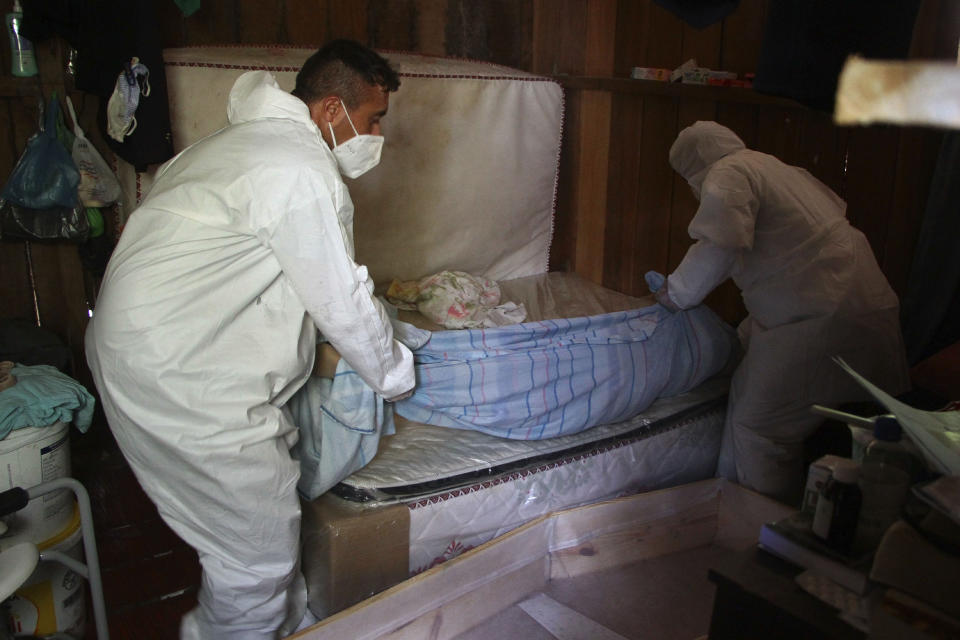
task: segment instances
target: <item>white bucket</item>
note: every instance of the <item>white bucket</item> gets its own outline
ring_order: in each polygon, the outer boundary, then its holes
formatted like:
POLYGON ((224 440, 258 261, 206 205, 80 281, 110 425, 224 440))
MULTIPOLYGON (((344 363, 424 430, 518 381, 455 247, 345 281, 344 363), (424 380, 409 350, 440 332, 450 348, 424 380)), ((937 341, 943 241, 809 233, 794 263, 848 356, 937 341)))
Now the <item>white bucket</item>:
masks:
MULTIPOLYGON (((70 475, 69 424, 58 422, 46 427, 30 427, 13 430, 4 438, 0 440, 0 492, 17 486, 27 489, 47 481, 70 475)), ((28 532, 27 539, 37 544, 57 535, 67 527, 73 514, 73 498, 71 492, 64 489, 32 499, 24 509, 3 518, 10 535, 21 536, 28 532)))
MULTIPOLYGON (((15 635, 28 635, 45 636, 56 633, 64 634, 76 638, 83 638, 86 624, 85 578, 60 563, 52 560, 42 560, 28 579, 6 603, 8 612, 7 626, 15 635)), ((83 562, 83 541, 80 523, 79 511, 75 509, 73 518, 68 525, 58 536, 37 545, 42 555, 46 551, 58 551, 78 561, 83 562)))

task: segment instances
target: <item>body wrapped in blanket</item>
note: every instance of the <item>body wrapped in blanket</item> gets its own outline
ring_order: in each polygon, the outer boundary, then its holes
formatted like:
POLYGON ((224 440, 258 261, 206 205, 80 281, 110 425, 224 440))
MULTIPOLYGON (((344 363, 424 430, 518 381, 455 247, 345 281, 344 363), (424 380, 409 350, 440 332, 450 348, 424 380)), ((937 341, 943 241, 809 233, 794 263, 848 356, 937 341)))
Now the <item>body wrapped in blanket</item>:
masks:
MULTIPOLYGON (((655 399, 687 392, 726 367, 738 354, 738 341, 733 330, 705 306, 674 314, 651 301, 617 294, 567 274, 545 274, 501 283, 508 298, 521 300, 527 307, 529 321, 516 325, 486 329, 428 331, 398 319, 394 334, 414 351, 417 382, 415 394, 393 406, 407 420, 444 427, 475 430, 495 436, 514 439, 541 439, 573 434, 594 426, 627 420, 648 407, 655 399)), ((302 430, 298 450, 302 471, 300 491, 311 499, 365 464, 376 451, 379 436, 393 433, 393 414, 372 391, 365 393, 358 378, 342 360, 332 382, 312 379, 290 403, 294 419, 302 430)))

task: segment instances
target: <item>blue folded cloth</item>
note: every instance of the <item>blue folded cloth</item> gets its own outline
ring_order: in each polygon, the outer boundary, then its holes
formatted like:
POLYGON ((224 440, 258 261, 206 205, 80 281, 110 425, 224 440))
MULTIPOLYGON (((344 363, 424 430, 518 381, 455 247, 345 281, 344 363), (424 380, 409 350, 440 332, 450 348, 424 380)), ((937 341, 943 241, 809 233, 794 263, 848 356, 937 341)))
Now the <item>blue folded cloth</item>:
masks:
POLYGON ((89 429, 96 401, 83 385, 51 366, 43 365, 31 366, 15 365, 11 371, 17 380, 16 384, 0 392, 0 438, 4 438, 13 430, 26 427, 42 427, 58 422, 73 423, 82 433, 89 429))

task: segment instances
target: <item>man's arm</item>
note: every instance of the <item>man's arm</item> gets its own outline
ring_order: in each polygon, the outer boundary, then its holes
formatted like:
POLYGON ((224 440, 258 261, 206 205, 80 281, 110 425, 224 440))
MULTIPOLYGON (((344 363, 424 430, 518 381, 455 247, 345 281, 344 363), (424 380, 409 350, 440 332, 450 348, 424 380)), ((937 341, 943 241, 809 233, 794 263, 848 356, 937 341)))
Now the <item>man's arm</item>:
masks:
POLYGON ((393 339, 392 327, 383 305, 372 295, 373 285, 365 267, 355 263, 349 256, 331 195, 325 192, 325 184, 299 184, 306 193, 298 194, 295 205, 289 208, 276 224, 268 241, 283 271, 317 326, 332 346, 375 391, 385 398, 393 398, 409 391, 414 385, 413 359, 409 349, 393 339))
POLYGON ((701 239, 692 245, 675 271, 669 275, 663 288, 658 292, 657 299, 670 309, 670 302, 678 309, 688 309, 700 304, 706 296, 730 276, 736 263, 737 251, 722 248, 701 239), (669 300, 661 300, 661 295, 669 300))

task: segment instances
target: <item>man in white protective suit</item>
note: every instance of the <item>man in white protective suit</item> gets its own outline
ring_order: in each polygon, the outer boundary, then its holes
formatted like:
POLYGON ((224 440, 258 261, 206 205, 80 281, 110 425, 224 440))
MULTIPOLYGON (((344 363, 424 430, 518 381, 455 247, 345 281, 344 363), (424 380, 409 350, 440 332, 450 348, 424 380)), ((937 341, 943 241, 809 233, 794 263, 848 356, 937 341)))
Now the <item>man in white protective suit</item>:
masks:
POLYGON ((245 640, 281 637, 308 623, 305 586, 299 567, 300 508, 296 488, 300 469, 288 452, 299 434, 283 405, 307 379, 314 363, 317 328, 374 391, 390 401, 406 396, 415 385, 411 352, 397 341, 365 267, 354 262, 352 202, 341 174, 354 178, 377 165, 381 150, 380 121, 387 111, 390 92, 400 85, 396 74, 382 57, 357 43, 336 40, 313 54, 299 72, 293 94, 282 91, 271 74, 259 70, 241 75, 228 95, 229 126, 194 144, 161 167, 150 193, 130 218, 110 262, 86 338, 87 355, 111 430, 137 477, 169 526, 198 551, 203 572, 198 605, 181 622, 181 638, 245 640))
POLYGON ((658 302, 671 309, 686 309, 701 303, 707 294, 731 276, 741 291, 749 315, 738 328, 745 354, 733 377, 718 470, 718 474, 791 504, 798 504, 803 476, 803 442, 822 420, 810 412, 810 404, 833 405, 866 398, 864 393, 831 358, 837 355, 893 395, 908 389, 907 367, 899 323, 899 302, 882 273, 864 235, 849 224, 845 216, 846 203, 804 169, 787 165, 770 155, 748 149, 732 131, 716 123, 700 121, 680 132, 669 153, 670 164, 689 184, 700 205, 687 230, 695 242, 657 295, 658 302))

